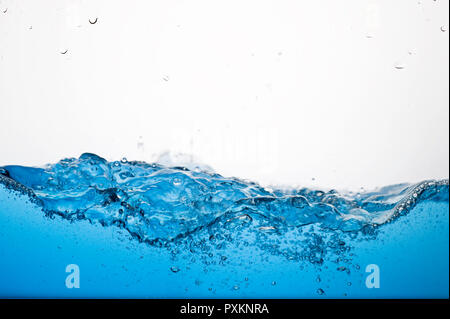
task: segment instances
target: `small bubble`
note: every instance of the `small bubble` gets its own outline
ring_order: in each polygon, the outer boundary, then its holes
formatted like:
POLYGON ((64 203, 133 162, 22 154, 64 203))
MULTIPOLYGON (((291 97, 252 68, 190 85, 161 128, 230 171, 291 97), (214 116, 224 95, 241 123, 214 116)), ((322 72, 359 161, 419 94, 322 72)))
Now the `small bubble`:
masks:
POLYGON ((238 290, 241 288, 237 285, 235 285, 234 287, 233 285, 233 290, 238 290))
POLYGON ((351 286, 353 284, 351 282, 347 282, 347 286, 351 286))
POLYGON ((65 51, 60 51, 60 54, 65 55, 68 51, 68 49, 63 50, 65 51))
POLYGON ((162 79, 167 82, 168 82, 170 78, 168 77, 170 76, 165 75, 167 76, 163 76, 162 79))
POLYGON ((116 161, 114 163, 113 161, 113 166, 118 167, 122 166, 121 165, 120 162, 116 161))
POLYGON ((174 273, 176 273, 180 271, 180 269, 178 267, 174 266, 173 266, 169 269, 174 273))
POLYGON ((92 24, 92 25, 97 23, 98 19, 98 17, 94 18, 96 19, 89 19, 89 23, 92 24))
POLYGON ((318 293, 316 294, 322 295, 326 294, 325 293, 323 289, 319 288, 318 288, 316 292, 318 293))
POLYGON ((173 180, 173 184, 176 186, 178 186, 182 184, 182 180, 179 178, 174 178, 173 180))
POLYGON ((277 284, 276 281, 272 281, 271 285, 274 286, 277 284))
POLYGON ((395 69, 399 70, 403 70, 405 68, 404 65, 400 64, 398 64, 394 66, 395 68, 395 69))
POLYGON ((447 30, 448 29, 444 26, 441 26, 440 28, 441 32, 446 32, 447 30))
POLYGON ((244 281, 248 281, 249 279, 250 278, 246 277, 245 276, 244 281))
POLYGON ((126 157, 124 157, 121 159, 121 163, 127 163, 128 162, 126 157))

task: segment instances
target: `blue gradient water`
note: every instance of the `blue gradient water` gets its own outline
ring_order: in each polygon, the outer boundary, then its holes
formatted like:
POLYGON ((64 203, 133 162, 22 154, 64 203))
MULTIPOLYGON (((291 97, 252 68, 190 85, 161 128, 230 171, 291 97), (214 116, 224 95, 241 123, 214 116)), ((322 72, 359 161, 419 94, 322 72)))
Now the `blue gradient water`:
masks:
POLYGON ((229 298, 449 298, 449 191, 448 180, 423 182, 415 185, 402 184, 385 187, 373 192, 349 193, 309 189, 268 189, 251 182, 225 177, 200 167, 166 167, 162 165, 127 161, 109 162, 94 154, 84 154, 78 158, 70 158, 42 168, 7 166, 0 168, 0 297, 16 297, 229 298), (65 284, 67 264, 77 264, 80 269, 80 288, 68 289, 65 284), (380 268, 380 288, 366 288, 366 267, 374 263, 380 268))

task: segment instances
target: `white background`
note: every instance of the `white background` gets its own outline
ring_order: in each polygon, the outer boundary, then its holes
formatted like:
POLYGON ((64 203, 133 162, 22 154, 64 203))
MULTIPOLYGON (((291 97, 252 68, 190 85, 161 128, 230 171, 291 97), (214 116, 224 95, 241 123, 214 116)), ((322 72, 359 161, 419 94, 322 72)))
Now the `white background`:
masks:
POLYGON ((89 152, 114 160, 122 158, 151 161, 163 151, 188 153, 225 175, 251 179, 266 184, 344 188, 372 187, 401 182, 413 182, 431 178, 449 178, 449 71, 448 0, 399 1, 337 0, 305 1, 194 0, 124 1, 0 0, 0 164, 40 165, 89 152), (99 20, 92 26, 89 20, 99 20))

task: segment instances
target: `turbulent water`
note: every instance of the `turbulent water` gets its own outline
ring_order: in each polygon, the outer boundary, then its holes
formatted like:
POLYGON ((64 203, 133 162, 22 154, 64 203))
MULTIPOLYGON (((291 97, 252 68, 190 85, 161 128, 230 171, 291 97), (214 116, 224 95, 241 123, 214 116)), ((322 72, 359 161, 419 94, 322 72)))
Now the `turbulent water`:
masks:
POLYGON ((384 187, 372 192, 340 193, 334 190, 265 188, 255 183, 235 178, 227 178, 201 167, 170 167, 159 164, 123 160, 110 163, 97 155, 85 153, 78 158, 70 158, 41 168, 17 166, 0 167, 0 296, 105 297, 310 297, 314 298, 333 297, 448 297, 448 224, 449 180, 425 181, 414 185, 402 184, 384 187), (65 275, 64 266, 72 263, 80 265, 82 286, 78 289, 67 289, 64 285, 65 275), (365 266, 375 264, 380 267, 381 288, 367 288, 365 280, 367 275, 365 266))

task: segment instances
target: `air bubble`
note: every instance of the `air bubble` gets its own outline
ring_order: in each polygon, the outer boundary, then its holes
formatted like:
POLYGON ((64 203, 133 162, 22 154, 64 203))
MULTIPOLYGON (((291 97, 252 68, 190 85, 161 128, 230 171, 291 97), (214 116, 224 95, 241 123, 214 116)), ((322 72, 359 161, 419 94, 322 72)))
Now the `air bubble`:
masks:
POLYGON ((178 267, 174 266, 173 266, 169 269, 174 273, 176 273, 180 271, 180 269, 178 267))

